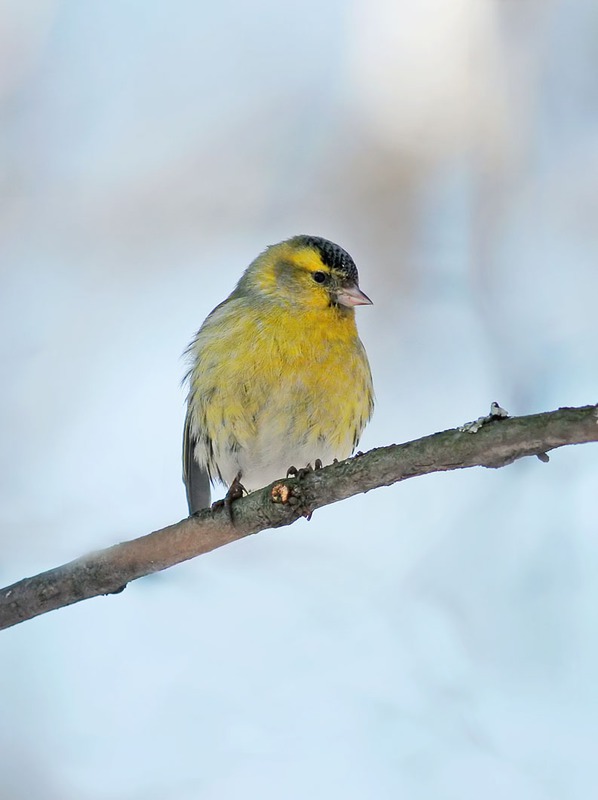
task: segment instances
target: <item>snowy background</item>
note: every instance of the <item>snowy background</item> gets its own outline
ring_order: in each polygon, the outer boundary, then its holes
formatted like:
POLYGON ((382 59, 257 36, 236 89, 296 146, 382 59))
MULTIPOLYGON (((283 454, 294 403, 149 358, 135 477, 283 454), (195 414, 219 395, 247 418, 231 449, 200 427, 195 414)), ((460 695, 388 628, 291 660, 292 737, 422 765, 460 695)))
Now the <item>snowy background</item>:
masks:
MULTIPOLYGON (((360 448, 402 441, 466 422, 486 412, 492 399, 518 415, 598 401, 598 7, 594 0, 394 0, 193 3, 180 0, 3 0, 0 6, 0 421, 0 583, 6 584, 104 546, 148 532, 186 516, 179 455, 184 406, 182 351, 208 312, 230 291, 242 270, 266 245, 300 232, 338 240, 354 257, 374 306, 358 310, 358 323, 372 363, 378 406, 360 448)), ((598 451, 589 445, 554 452, 548 466, 532 458, 499 471, 480 469, 421 478, 329 507, 288 529, 262 533, 130 586, 122 595, 91 600, 0 633, 0 800, 65 800, 370 800, 583 800, 598 795, 598 564, 598 451)))

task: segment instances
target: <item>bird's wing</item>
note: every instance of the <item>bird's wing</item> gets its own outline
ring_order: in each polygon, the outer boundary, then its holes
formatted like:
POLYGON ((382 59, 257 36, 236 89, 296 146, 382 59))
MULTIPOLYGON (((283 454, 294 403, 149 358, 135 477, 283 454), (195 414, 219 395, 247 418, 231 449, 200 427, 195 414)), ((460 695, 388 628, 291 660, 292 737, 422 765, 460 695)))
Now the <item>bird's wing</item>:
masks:
POLYGON ((210 490, 210 480, 207 470, 199 465, 194 457, 195 439, 191 431, 191 416, 188 409, 185 421, 183 443, 183 480, 185 484, 190 515, 210 506, 211 495, 210 490))

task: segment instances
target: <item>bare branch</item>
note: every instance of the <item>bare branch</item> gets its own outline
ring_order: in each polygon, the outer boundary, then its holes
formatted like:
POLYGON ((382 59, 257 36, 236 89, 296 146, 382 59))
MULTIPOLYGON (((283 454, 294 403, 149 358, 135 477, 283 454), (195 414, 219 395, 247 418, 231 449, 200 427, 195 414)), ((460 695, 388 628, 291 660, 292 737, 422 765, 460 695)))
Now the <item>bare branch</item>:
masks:
POLYGON ((298 478, 281 480, 234 503, 234 525, 223 510, 213 513, 208 510, 163 529, 91 554, 33 577, 24 579, 0 591, 0 630, 49 611, 92 597, 120 591, 130 581, 164 569, 264 529, 289 525, 301 516, 308 516, 316 509, 371 489, 429 473, 477 466, 502 467, 524 456, 535 455, 546 461, 548 451, 566 445, 598 441, 598 406, 565 409, 536 415, 494 420, 468 430, 452 429, 403 444, 379 448, 298 478))

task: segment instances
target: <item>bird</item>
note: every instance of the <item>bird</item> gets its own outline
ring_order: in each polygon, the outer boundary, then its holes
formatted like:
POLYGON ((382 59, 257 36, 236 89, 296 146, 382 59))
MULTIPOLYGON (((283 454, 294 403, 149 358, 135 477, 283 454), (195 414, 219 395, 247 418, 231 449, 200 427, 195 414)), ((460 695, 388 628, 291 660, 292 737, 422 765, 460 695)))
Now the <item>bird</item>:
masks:
POLYGON ((298 235, 266 248, 248 267, 229 296, 209 314, 186 350, 190 365, 185 379, 188 389, 183 441, 183 475, 190 515, 210 506, 210 487, 219 481, 228 487, 227 498, 254 491, 285 475, 291 463, 321 466, 351 456, 374 409, 373 380, 366 352, 357 332, 354 307, 373 303, 359 287, 358 270, 350 254, 336 243, 318 236, 298 235))

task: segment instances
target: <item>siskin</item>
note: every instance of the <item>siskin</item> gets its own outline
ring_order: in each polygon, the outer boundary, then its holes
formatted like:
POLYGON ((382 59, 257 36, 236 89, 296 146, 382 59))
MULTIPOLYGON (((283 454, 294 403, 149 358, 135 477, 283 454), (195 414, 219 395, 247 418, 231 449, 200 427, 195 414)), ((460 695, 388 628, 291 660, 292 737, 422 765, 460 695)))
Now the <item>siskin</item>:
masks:
POLYGON ((358 286, 358 271, 351 256, 339 246, 321 237, 299 235, 268 248, 251 263, 228 298, 212 311, 189 346, 188 394, 183 447, 183 474, 190 514, 210 505, 210 482, 220 481, 227 486, 255 490, 285 475, 292 461, 302 466, 321 461, 324 465, 352 454, 373 411, 373 388, 368 358, 356 330, 354 306, 372 303, 358 286))

